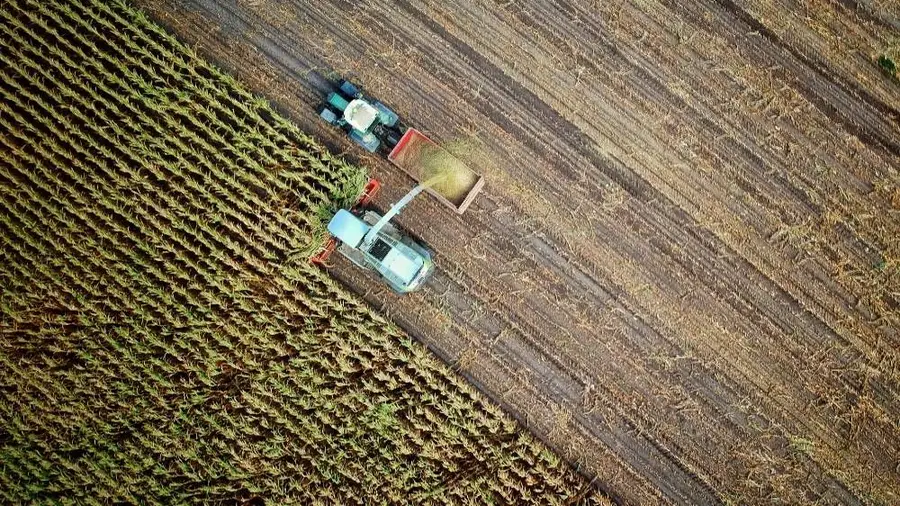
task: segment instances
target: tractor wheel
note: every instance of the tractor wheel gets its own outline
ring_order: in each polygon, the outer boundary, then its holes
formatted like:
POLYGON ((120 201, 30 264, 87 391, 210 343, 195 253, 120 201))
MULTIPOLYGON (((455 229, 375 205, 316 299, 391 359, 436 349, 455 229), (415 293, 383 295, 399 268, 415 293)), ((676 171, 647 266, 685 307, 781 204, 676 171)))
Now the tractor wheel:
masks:
POLYGON ((347 97, 351 99, 358 98, 360 95, 360 90, 353 84, 347 80, 344 79, 339 82, 339 91, 347 97))
POLYGON ((320 117, 327 122, 333 125, 337 123, 337 114, 329 108, 325 107, 320 111, 320 117))

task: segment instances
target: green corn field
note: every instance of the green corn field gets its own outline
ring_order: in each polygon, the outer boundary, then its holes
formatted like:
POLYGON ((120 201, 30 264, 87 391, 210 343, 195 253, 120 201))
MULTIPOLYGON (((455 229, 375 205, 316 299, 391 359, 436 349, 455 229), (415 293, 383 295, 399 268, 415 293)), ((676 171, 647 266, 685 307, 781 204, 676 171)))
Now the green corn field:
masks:
POLYGON ((603 501, 577 474, 423 349, 306 261, 324 237, 320 210, 340 206, 359 194, 366 173, 335 158, 272 109, 123 2, 104 1, 12 0, 0 4, 0 242, 0 503, 139 503, 456 504, 599 503, 603 501))

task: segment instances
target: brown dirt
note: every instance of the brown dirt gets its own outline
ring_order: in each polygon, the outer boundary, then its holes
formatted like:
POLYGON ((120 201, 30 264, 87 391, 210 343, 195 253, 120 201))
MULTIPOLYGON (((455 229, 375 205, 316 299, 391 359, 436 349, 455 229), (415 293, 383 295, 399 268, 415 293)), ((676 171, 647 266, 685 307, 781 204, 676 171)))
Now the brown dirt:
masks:
POLYGON ((437 252, 438 274, 424 291, 400 298, 344 261, 337 262, 333 272, 507 408, 622 503, 900 503, 900 234, 900 86, 874 62, 898 37, 897 2, 738 0, 613 0, 605 2, 399 2, 360 6, 351 2, 139 0, 139 4, 206 55, 233 71, 332 147, 369 166, 386 185, 376 204, 385 208, 411 188, 411 179, 382 159, 364 154, 315 117, 330 76, 347 75, 438 141, 474 135, 483 145, 486 188, 462 217, 429 198, 417 199, 398 220, 437 252))

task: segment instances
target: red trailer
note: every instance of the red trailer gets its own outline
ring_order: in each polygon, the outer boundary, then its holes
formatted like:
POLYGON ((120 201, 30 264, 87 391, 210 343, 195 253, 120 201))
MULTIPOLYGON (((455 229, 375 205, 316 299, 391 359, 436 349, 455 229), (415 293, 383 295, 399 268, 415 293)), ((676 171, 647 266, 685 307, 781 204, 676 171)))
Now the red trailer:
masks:
POLYGON ((388 159, 420 183, 434 176, 438 171, 448 176, 425 190, 459 214, 463 213, 483 187, 484 181, 482 176, 474 172, 460 160, 416 129, 408 128, 389 154, 388 159))

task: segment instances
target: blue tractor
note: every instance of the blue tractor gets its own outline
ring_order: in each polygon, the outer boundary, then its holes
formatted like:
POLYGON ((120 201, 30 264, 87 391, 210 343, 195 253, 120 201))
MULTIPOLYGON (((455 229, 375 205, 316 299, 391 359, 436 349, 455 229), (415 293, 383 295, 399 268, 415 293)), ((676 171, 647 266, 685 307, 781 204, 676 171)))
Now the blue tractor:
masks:
POLYGON ((340 80, 337 90, 328 94, 325 105, 320 112, 320 117, 329 123, 342 128, 347 131, 351 139, 370 152, 375 152, 381 147, 391 150, 398 143, 406 128, 400 125, 398 115, 382 103, 365 97, 358 87, 346 80, 340 80))

